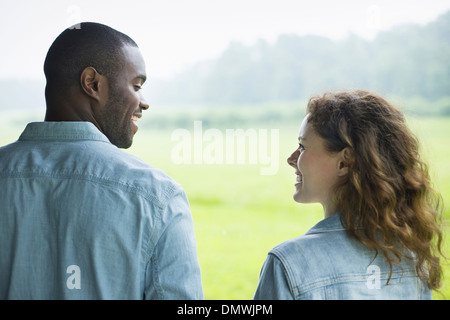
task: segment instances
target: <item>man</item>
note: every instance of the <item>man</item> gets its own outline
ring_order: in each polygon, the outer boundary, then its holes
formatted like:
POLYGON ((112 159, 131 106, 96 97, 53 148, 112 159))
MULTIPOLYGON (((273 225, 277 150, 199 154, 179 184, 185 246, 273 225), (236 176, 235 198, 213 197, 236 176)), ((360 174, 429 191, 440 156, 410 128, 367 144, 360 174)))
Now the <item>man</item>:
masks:
POLYGON ((60 34, 49 49, 44 66, 47 83, 45 92, 47 107, 45 121, 28 124, 18 141, 0 149, 0 299, 203 299, 203 293, 190 207, 183 189, 163 172, 118 148, 130 148, 142 111, 149 109, 140 90, 146 79, 144 60, 136 43, 127 36, 107 26, 95 23, 82 23, 76 28, 69 28, 60 34))

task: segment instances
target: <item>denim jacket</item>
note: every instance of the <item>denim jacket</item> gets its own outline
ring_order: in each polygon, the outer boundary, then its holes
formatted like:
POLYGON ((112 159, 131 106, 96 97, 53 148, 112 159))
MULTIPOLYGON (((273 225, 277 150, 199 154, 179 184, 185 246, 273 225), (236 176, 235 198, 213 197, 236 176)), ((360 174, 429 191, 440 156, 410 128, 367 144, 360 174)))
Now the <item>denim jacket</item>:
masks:
POLYGON ((0 299, 203 299, 203 294, 191 213, 187 198, 181 186, 160 170, 156 169, 130 154, 115 147, 91 122, 39 122, 28 124, 18 141, 0 148, 0 299))
POLYGON ((305 234, 297 238, 285 242, 275 247, 270 251, 261 271, 260 279, 253 299, 276 300, 303 299, 307 300, 318 299, 344 300, 351 299, 431 299, 433 294, 417 275, 413 260, 404 257, 399 264, 393 264, 393 272, 390 280, 387 285, 390 268, 381 251, 375 258, 375 251, 371 250, 348 234, 341 223, 339 212, 319 222, 305 234))

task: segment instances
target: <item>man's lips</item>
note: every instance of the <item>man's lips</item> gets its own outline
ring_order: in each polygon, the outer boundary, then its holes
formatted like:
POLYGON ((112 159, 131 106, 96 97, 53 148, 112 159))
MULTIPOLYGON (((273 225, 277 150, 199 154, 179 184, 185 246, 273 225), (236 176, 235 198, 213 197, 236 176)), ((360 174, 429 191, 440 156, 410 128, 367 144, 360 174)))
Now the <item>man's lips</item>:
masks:
POLYGON ((134 124, 138 124, 137 123, 142 116, 142 113, 134 113, 131 118, 131 120, 134 124))

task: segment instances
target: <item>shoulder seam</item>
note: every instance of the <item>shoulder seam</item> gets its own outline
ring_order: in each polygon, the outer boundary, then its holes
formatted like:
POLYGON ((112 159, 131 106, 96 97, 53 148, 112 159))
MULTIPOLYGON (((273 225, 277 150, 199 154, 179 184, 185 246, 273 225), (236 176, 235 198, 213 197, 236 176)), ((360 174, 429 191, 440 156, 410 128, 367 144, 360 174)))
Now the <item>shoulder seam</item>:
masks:
MULTIPOLYGON (((166 207, 167 203, 150 194, 143 188, 139 186, 126 183, 119 180, 111 179, 88 174, 73 172, 60 172, 56 173, 38 172, 22 172, 12 171, 7 173, 3 172, 0 172, 0 178, 20 178, 25 179, 37 177, 69 180, 73 179, 78 180, 83 180, 108 186, 118 187, 123 190, 139 195, 157 205, 162 210, 166 207)), ((166 201, 170 199, 176 190, 175 183, 170 183, 161 193, 166 197, 166 201)))

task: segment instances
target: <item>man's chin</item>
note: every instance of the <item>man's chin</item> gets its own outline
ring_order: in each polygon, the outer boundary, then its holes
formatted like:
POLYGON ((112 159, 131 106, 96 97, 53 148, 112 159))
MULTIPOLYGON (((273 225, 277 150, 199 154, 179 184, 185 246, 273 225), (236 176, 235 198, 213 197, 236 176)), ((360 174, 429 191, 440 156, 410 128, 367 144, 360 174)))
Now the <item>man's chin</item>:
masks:
POLYGON ((110 142, 117 147, 121 149, 126 149, 130 148, 133 142, 133 139, 131 138, 127 139, 110 139, 110 142))
POLYGON ((131 147, 132 146, 132 142, 134 141, 130 141, 129 143, 123 144, 119 146, 116 147, 123 149, 127 149, 131 147))

